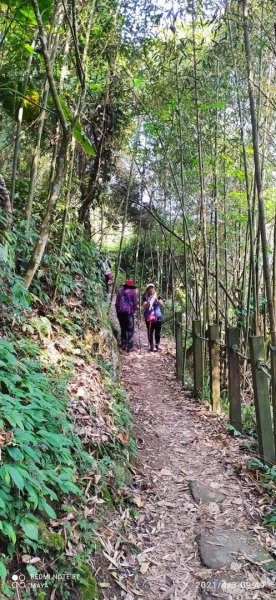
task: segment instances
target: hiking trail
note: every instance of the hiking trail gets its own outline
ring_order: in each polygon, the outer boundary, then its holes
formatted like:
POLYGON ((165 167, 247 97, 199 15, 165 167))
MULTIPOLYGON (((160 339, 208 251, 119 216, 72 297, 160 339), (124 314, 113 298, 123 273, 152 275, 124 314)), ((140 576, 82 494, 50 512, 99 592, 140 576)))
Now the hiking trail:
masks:
POLYGON ((141 335, 141 351, 122 355, 121 380, 129 396, 135 427, 134 435, 138 448, 138 468, 133 484, 133 497, 138 513, 127 536, 129 542, 139 548, 138 554, 127 549, 127 556, 122 564, 123 572, 120 576, 121 590, 103 597, 109 600, 123 599, 130 600, 143 597, 147 600, 182 600, 222 598, 264 599, 275 598, 275 562, 269 552, 275 551, 275 541, 265 528, 260 525, 259 506, 263 501, 255 492, 253 483, 243 470, 246 457, 240 448, 240 442, 226 434, 224 417, 216 415, 194 400, 191 394, 183 389, 175 378, 174 345, 171 341, 162 339, 162 352, 148 353, 146 333, 142 326, 141 335), (268 572, 267 565, 273 570, 268 572))

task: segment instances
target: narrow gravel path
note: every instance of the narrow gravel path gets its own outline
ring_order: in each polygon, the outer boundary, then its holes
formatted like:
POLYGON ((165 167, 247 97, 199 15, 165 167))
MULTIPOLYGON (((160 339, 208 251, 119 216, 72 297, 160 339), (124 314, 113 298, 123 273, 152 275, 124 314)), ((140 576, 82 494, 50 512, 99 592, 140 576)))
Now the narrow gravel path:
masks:
POLYGON ((191 600, 197 598, 229 598, 257 599, 276 598, 275 584, 272 577, 246 557, 234 553, 231 565, 216 572, 202 565, 198 553, 197 534, 221 528, 239 531, 251 531, 253 536, 267 544, 270 551, 275 550, 275 541, 259 524, 259 496, 255 495, 254 486, 243 474, 243 466, 246 457, 241 452, 238 441, 229 437, 225 431, 223 418, 214 415, 194 401, 190 394, 184 391, 175 379, 173 345, 165 340, 161 353, 148 353, 147 348, 146 334, 143 328, 141 335, 142 351, 122 356, 122 382, 130 397, 130 404, 135 424, 135 436, 139 450, 139 464, 134 484, 134 501, 139 508, 129 539, 139 548, 139 553, 129 558, 126 575, 129 579, 131 591, 121 593, 118 597, 133 600, 141 595, 148 600, 191 600), (192 480, 207 484, 217 493, 225 492, 227 498, 220 504, 215 500, 205 504, 197 504, 191 496, 189 485, 192 480))

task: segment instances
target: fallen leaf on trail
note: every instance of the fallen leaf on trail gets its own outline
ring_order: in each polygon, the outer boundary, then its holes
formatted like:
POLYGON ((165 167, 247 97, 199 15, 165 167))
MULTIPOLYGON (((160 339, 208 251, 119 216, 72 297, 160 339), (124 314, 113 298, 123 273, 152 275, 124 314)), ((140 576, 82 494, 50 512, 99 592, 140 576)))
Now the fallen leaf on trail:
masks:
POLYGON ((122 432, 120 432, 117 436, 117 438, 123 443, 121 444, 126 444, 128 442, 129 438, 130 437, 122 432))
POLYGON ((172 476, 173 474, 171 470, 169 469, 163 468, 162 470, 161 468, 160 474, 166 476, 172 476))
POLYGON ((170 588, 163 594, 162 595, 159 599, 160 600, 165 600, 169 598, 174 591, 174 586, 173 586, 170 588))
POLYGON ((214 502, 210 502, 208 506, 209 510, 213 512, 219 512, 220 510, 218 503, 214 502))
POLYGON ((128 588, 125 583, 120 580, 119 579, 117 573, 113 571, 111 574, 117 583, 124 591, 128 593, 130 592, 135 595, 140 597, 144 597, 144 593, 142 591, 132 588, 129 584, 128 588))
POLYGON ((72 513, 67 513, 69 514, 63 517, 62 518, 63 522, 64 520, 67 521, 75 520, 76 516, 75 514, 71 512, 72 513))
POLYGON ((85 393, 85 388, 83 387, 79 387, 76 394, 77 397, 84 397, 86 392, 85 393))
POLYGON ((183 504, 183 509, 187 511, 191 510, 192 511, 196 511, 197 509, 197 508, 194 504, 187 502, 183 504))
POLYGON ((41 562, 41 558, 39 557, 31 557, 30 555, 24 554, 26 555, 22 555, 21 559, 23 563, 28 564, 35 564, 41 562))
POLYGON ((219 489, 221 488, 221 484, 216 482, 210 482, 209 485, 212 489, 219 489))
POLYGON ((90 502, 94 504, 105 504, 105 500, 97 497, 98 496, 94 496, 90 498, 89 501, 90 502))
POLYGON ((242 505, 243 504, 243 500, 239 497, 235 497, 237 498, 232 498, 231 500, 234 504, 238 505, 242 505))
POLYGON ((105 552, 103 550, 103 554, 107 559, 108 561, 112 563, 115 567, 118 567, 119 566, 117 562, 109 555, 105 552))
POLYGON ((140 508, 144 506, 145 505, 145 501, 140 497, 142 496, 134 496, 132 499, 133 503, 137 505, 136 506, 140 508))
POLYGON ((93 511, 91 510, 86 506, 84 508, 84 518, 88 518, 93 511))
POLYGON ((142 563, 140 567, 140 571, 143 575, 144 574, 148 571, 150 564, 151 563, 142 563))

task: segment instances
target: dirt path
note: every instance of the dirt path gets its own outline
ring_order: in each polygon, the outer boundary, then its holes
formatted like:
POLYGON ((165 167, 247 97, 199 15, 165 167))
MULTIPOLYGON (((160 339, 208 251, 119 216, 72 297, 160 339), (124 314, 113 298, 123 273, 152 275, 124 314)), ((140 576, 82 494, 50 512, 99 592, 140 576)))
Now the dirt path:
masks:
MULTIPOLYGON (((223 419, 210 413, 207 408, 201 406, 175 381, 173 348, 170 342, 164 341, 162 353, 149 353, 147 349, 146 334, 142 331, 142 351, 122 356, 122 381, 130 397, 131 408, 135 423, 135 436, 139 451, 140 468, 135 480, 134 501, 139 507, 134 527, 128 539, 139 548, 139 553, 128 558, 124 577, 129 579, 128 593, 121 592, 118 598, 135 600, 143 590, 145 600, 191 600, 195 598, 232 598, 257 599, 276 598, 273 576, 254 564, 251 559, 236 552, 231 555, 231 565, 220 569, 210 569, 203 565, 199 556, 197 538, 198 534, 222 529, 235 530, 240 537, 244 531, 251 532, 252 537, 266 542, 270 551, 276 548, 275 540, 259 524, 259 498, 255 496, 253 486, 239 474, 246 457, 240 451, 239 442, 226 434, 223 419), (198 504, 191 495, 189 484, 194 480, 208 485, 214 495, 207 502, 198 504)), ((210 546, 210 554, 220 550, 221 543, 206 541, 210 546)))

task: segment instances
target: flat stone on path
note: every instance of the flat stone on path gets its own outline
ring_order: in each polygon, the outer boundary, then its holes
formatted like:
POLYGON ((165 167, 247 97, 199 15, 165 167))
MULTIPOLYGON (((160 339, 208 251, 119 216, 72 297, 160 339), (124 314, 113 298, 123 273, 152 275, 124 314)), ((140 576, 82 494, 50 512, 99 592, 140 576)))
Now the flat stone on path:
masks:
POLYGON ((198 504, 202 503, 204 504, 208 504, 212 502, 221 503, 226 499, 226 495, 222 493, 217 491, 206 485, 196 481, 191 481, 189 485, 191 493, 194 499, 198 504))
POLYGON ((214 569, 218 569, 230 565, 235 559, 235 555, 240 555, 256 564, 261 565, 264 569, 269 570, 276 571, 276 562, 258 541, 254 535, 250 531, 220 530, 214 530, 213 532, 209 532, 202 533, 197 536, 200 557, 203 564, 209 568, 214 569))

